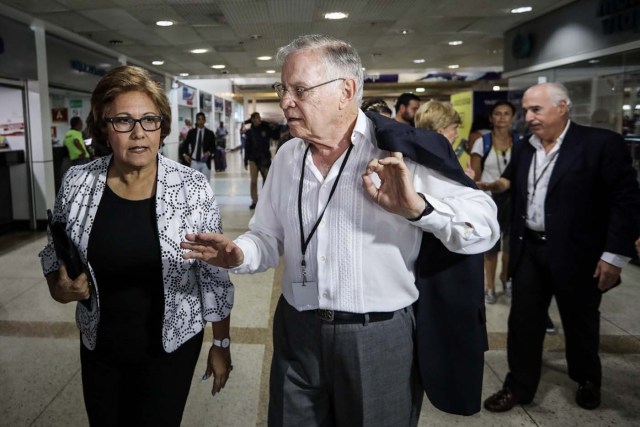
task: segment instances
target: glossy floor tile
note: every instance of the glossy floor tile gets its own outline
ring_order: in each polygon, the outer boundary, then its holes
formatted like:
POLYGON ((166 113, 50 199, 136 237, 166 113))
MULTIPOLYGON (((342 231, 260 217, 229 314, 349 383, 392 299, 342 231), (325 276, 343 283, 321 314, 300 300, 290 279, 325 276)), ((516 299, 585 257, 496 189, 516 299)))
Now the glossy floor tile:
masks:
MULTIPOLYGON (((50 298, 37 256, 45 241, 45 234, 24 232, 0 236, 0 426, 84 426, 88 423, 83 404, 80 373, 78 332, 74 322, 74 304, 58 304, 50 298)), ((601 349, 603 368, 602 407, 594 411, 581 410, 574 402, 576 386, 567 376, 561 323, 554 302, 549 311, 560 333, 546 338, 542 380, 534 402, 503 414, 494 414, 483 411, 470 417, 455 416, 438 411, 425 398, 419 426, 640 426, 640 309, 640 267, 629 265, 623 272, 623 285, 604 296, 601 308, 601 349)), ((206 331, 204 347, 197 366, 183 420, 183 426, 266 426, 269 366, 272 351, 271 336, 271 320, 280 289, 280 269, 249 276, 232 276, 236 288, 235 305, 231 320, 233 371, 227 386, 221 394, 211 397, 211 380, 201 381, 211 337, 210 327, 206 331)), ((227 154, 229 169, 225 172, 212 174, 211 182, 221 210, 225 233, 234 237, 244 232, 251 217, 248 174, 244 169, 238 151, 227 154)), ((509 302, 498 283, 498 302, 487 306, 487 324, 491 349, 486 353, 483 399, 499 389, 507 369, 505 350, 509 302)))

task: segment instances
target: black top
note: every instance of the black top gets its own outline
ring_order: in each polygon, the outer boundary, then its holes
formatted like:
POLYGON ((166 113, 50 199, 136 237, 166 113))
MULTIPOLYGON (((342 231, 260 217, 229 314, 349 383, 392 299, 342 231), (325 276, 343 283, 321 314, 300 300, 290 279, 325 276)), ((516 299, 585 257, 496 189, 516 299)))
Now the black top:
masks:
POLYGON ((94 271, 98 285, 100 309, 100 317, 96 350, 103 352, 134 357, 162 352, 162 317, 164 308, 161 251, 158 235, 155 208, 155 196, 145 200, 134 201, 120 198, 106 185, 94 222, 88 245, 88 260, 94 271))

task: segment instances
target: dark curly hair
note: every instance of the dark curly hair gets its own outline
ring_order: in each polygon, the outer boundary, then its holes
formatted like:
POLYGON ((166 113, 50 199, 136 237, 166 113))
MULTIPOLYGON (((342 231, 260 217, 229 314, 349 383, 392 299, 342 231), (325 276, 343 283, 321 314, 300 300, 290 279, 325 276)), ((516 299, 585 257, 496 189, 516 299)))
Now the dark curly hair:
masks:
POLYGON ((139 67, 126 65, 111 69, 98 83, 91 96, 91 111, 86 120, 86 125, 96 147, 102 149, 99 151, 110 152, 107 141, 108 137, 105 118, 107 110, 118 96, 130 92, 141 92, 149 96, 163 118, 161 125, 161 143, 171 131, 171 110, 168 98, 159 84, 152 80, 150 74, 144 69, 139 67))

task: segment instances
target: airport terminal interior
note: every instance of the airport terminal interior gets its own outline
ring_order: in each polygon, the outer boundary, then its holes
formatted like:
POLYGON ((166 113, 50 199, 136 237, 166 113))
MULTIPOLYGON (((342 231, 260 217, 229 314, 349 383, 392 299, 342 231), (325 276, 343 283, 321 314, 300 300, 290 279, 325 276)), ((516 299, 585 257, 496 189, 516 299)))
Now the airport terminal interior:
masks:
MULTIPOLYGON (((327 32, 351 42, 361 54, 365 70, 365 97, 382 97, 392 110, 398 94, 406 92, 451 103, 461 116, 460 137, 452 145, 463 167, 469 158, 464 148, 473 117, 487 113, 490 103, 508 99, 518 106, 524 89, 538 82, 564 82, 574 100, 573 121, 622 133, 640 177, 640 4, 601 0, 559 1, 404 0, 391 2, 380 0, 217 0, 126 0, 74 1, 0 0, 0 426, 89 426, 82 393, 79 332, 75 322, 75 303, 61 304, 52 300, 37 256, 47 242, 45 209, 51 209, 69 159, 62 142, 72 116, 85 117, 89 113, 91 92, 105 70, 122 63, 143 66, 166 91, 172 108, 172 131, 166 138, 162 154, 177 161, 180 129, 200 111, 207 113, 207 126, 214 131, 222 122, 228 130, 225 170, 211 170, 210 184, 221 212, 223 232, 233 239, 247 231, 252 216, 249 172, 244 166, 240 133, 254 111, 272 123, 285 123, 272 85, 281 75, 274 58, 277 47, 306 32, 327 32), (349 12, 343 21, 327 21, 324 12, 349 12), (163 20, 172 21, 167 30, 155 23, 163 20)), ((575 404, 576 384, 568 378, 563 326, 554 300, 548 310, 556 328, 545 336, 541 381, 534 402, 497 414, 483 410, 467 418, 438 411, 425 395, 419 426, 640 426, 640 264, 636 258, 622 269, 622 285, 603 295, 600 311, 600 351, 603 377, 601 407, 588 412, 575 404)), ((266 426, 274 309, 281 294, 282 262, 279 268, 252 275, 229 275, 236 288, 231 320, 231 354, 234 368, 222 393, 211 396, 212 379, 202 381, 213 333, 208 326, 183 416, 182 426, 266 426)), ((482 400, 499 390, 507 371, 507 322, 511 300, 498 276, 502 265, 497 265, 495 304, 485 304, 489 349, 485 354, 482 400)), ((521 113, 513 131, 524 131, 521 113)))

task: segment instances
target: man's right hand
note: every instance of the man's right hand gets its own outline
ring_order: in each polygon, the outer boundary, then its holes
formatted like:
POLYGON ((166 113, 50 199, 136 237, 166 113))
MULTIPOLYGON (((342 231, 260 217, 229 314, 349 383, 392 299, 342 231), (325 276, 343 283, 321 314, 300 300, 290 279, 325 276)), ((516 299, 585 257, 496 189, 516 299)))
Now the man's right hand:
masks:
POLYGON ((87 274, 84 272, 78 276, 75 280, 71 280, 68 275, 65 265, 61 264, 59 271, 50 273, 46 278, 52 298, 58 302, 63 303, 86 300, 90 297, 90 285, 87 274))
POLYGON ((184 254, 182 258, 189 259, 197 259, 222 268, 233 268, 242 264, 244 260, 244 255, 241 249, 231 240, 223 234, 207 233, 201 233, 197 234, 186 234, 187 241, 181 243, 181 248, 191 251, 184 254))

